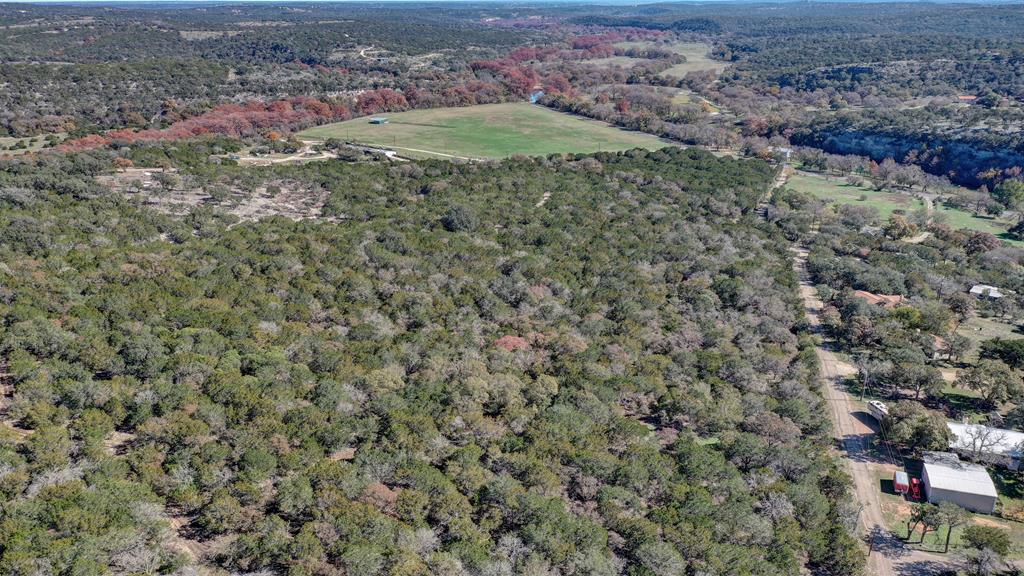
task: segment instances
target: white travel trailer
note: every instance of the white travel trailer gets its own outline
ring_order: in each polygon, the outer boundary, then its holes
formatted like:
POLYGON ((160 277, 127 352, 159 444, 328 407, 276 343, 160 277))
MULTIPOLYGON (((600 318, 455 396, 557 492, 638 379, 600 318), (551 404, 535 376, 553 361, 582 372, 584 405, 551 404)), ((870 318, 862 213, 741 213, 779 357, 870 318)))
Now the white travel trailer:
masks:
POLYGON ((888 415, 888 411, 887 407, 883 402, 876 400, 872 400, 867 402, 869 413, 881 424, 888 415))

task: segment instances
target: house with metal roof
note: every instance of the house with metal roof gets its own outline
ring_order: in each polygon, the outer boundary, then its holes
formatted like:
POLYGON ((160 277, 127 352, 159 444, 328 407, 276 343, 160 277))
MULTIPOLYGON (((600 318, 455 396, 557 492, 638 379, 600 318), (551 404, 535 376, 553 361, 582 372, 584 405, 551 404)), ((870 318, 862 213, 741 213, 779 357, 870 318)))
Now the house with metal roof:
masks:
POLYGON ((1024 432, 998 428, 988 427, 982 424, 971 424, 950 421, 946 423, 953 436, 949 445, 951 449, 958 452, 981 456, 997 461, 1002 460, 1010 470, 1018 470, 1024 454, 1024 432))

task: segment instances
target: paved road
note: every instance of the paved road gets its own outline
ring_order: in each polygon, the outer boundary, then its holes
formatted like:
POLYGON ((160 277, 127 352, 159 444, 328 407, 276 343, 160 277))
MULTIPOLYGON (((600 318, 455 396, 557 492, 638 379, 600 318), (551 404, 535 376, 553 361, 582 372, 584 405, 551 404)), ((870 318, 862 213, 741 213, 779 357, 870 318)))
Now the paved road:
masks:
MULTIPOLYGON (((849 471, 854 482, 854 493, 861 508, 860 521, 864 533, 873 543, 874 551, 869 555, 867 574, 874 576, 887 576, 937 573, 940 569, 951 567, 946 556, 915 551, 905 547, 900 539, 887 530, 881 505, 878 466, 869 450, 874 432, 854 415, 860 411, 850 397, 838 384, 845 378, 858 372, 855 367, 839 358, 833 351, 833 343, 823 340, 816 349, 824 385, 823 392, 828 404, 834 435, 842 444, 849 471)), ((820 331, 819 315, 822 305, 810 280, 806 269, 807 250, 803 248, 792 248, 794 268, 798 274, 800 292, 811 329, 816 333, 820 331)))

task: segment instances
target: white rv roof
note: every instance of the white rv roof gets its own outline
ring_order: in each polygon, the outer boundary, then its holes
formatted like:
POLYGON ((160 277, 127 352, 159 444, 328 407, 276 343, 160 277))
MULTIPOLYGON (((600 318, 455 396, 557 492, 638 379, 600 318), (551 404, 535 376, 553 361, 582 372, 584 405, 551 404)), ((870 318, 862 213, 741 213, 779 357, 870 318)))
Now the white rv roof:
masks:
POLYGON ((946 452, 924 452, 924 466, 930 486, 942 490, 995 497, 998 496, 994 485, 985 468, 979 465, 962 461, 954 454, 946 452))

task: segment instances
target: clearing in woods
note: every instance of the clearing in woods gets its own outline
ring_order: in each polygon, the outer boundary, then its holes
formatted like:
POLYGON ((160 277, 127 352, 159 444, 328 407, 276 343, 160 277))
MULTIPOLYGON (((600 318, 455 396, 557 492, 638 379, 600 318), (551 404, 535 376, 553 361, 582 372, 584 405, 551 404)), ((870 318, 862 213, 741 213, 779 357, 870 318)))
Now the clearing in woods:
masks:
MULTIPOLYGON (((726 62, 710 59, 709 54, 712 47, 705 43, 680 43, 670 45, 646 44, 652 47, 663 47, 682 55, 686 58, 686 62, 672 66, 661 73, 662 76, 684 77, 688 72, 712 70, 719 74, 730 65, 726 62)), ((630 47, 633 43, 624 43, 626 47, 630 47)))
MULTIPOLYGON (((0 156, 7 155, 18 155, 30 152, 37 152, 43 149, 46 143, 47 134, 28 137, 0 137, 0 156)), ((59 139, 63 139, 64 134, 55 134, 59 139)))
POLYGON ((1012 319, 990 318, 978 316, 972 316, 957 326, 955 333, 971 340, 973 345, 971 351, 964 356, 964 361, 970 364, 978 361, 981 343, 994 338, 1013 339, 1018 339, 1022 338, 1022 331, 1012 319))
POLYGON ((396 149, 404 156, 434 158, 438 157, 501 158, 516 154, 541 155, 556 153, 589 153, 599 151, 616 151, 637 148, 658 149, 672 144, 652 135, 623 130, 598 121, 590 120, 525 103, 507 103, 378 114, 389 119, 386 125, 369 124, 369 118, 364 117, 309 129, 299 133, 298 138, 309 140, 323 140, 331 138, 396 149))
POLYGON ((616 48, 626 49, 635 48, 655 48, 663 50, 669 50, 685 57, 686 62, 672 66, 661 73, 662 76, 672 76, 681 78, 689 72, 708 70, 713 70, 717 73, 721 73, 730 63, 711 59, 709 55, 712 47, 706 43, 694 42, 687 43, 665 44, 653 42, 621 42, 614 44, 616 48))
MULTIPOLYGON (((787 182, 787 187, 802 192, 808 193, 823 200, 844 204, 876 207, 882 219, 887 219, 895 209, 902 210, 908 213, 924 207, 925 203, 908 192, 877 190, 868 186, 855 186, 846 182, 844 178, 838 176, 827 179, 823 175, 801 171, 793 175, 787 182)), ((990 233, 1010 244, 1024 247, 1024 242, 1009 237, 1007 231, 1014 224, 1011 219, 1003 216, 997 217, 978 216, 966 211, 944 206, 941 202, 935 201, 932 214, 954 229, 966 229, 990 233)))
POLYGON ((786 187, 800 192, 808 193, 822 200, 833 201, 839 204, 848 204, 860 206, 870 206, 877 209, 881 218, 886 219, 895 210, 902 210, 908 213, 924 207, 924 203, 918 199, 908 194, 880 191, 864 186, 857 186, 847 183, 842 177, 835 177, 831 179, 803 172, 799 172, 789 177, 786 187))

